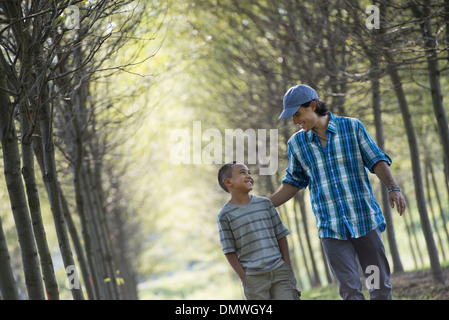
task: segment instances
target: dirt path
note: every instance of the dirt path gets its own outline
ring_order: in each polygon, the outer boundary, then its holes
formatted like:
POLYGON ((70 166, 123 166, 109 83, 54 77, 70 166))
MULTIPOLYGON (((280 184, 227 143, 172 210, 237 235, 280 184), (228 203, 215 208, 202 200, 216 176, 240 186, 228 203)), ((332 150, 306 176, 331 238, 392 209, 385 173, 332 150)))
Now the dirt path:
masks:
POLYGON ((449 300, 449 268, 444 268, 443 270, 446 280, 446 284, 441 284, 432 279, 433 278, 430 270, 415 271, 411 272, 395 273, 392 275, 391 282, 392 282, 394 299, 401 299, 424 300, 428 299, 433 300, 449 300))

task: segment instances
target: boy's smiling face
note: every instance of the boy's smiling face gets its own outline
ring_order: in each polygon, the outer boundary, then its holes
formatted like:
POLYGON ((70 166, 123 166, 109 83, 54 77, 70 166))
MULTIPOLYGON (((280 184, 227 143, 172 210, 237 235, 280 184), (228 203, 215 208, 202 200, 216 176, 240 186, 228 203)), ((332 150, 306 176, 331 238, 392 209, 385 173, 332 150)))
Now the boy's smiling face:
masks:
POLYGON ((229 191, 230 187, 231 188, 237 191, 249 192, 253 189, 254 181, 249 170, 245 164, 238 163, 232 166, 232 174, 231 178, 226 178, 225 183, 229 191))

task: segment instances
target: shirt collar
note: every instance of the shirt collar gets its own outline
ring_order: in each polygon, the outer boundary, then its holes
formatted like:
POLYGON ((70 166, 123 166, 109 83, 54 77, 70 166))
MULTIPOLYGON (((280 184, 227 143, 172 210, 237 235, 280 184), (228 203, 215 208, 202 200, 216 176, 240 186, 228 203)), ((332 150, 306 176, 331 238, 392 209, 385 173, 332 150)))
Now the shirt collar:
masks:
MULTIPOLYGON (((328 113, 330 117, 327 129, 325 130, 335 134, 337 131, 337 127, 336 118, 329 110, 328 113)), ((314 133, 312 130, 307 133, 308 140, 311 142, 313 139, 314 133)))
POLYGON ((329 110, 328 113, 330 117, 329 123, 328 124, 327 131, 329 131, 333 133, 336 133, 337 129, 337 124, 336 119, 337 119, 329 110))

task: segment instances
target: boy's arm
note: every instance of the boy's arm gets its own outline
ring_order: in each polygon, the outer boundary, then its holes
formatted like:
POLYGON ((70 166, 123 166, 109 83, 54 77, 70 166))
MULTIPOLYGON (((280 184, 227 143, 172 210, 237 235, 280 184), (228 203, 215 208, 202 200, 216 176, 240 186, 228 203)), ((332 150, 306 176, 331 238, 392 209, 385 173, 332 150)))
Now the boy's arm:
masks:
POLYGON ((225 256, 231 266, 235 272, 236 272, 240 279, 243 284, 244 282, 246 274, 246 273, 241 264, 235 252, 232 252, 225 254, 225 256))
POLYGON ((287 264, 291 267, 292 267, 289 252, 289 250, 287 238, 286 236, 278 240, 279 247, 284 261, 287 264))

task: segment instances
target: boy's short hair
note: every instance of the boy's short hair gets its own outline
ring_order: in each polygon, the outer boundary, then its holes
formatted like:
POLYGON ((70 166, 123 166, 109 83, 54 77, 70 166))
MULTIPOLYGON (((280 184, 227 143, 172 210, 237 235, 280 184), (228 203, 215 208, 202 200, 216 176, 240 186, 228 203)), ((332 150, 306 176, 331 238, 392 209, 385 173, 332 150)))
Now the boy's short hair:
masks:
POLYGON ((231 178, 232 176, 232 168, 236 163, 236 161, 231 162, 233 163, 228 163, 224 165, 219 169, 218 174, 218 181, 221 188, 225 191, 229 193, 226 186, 223 181, 226 178, 231 178))

